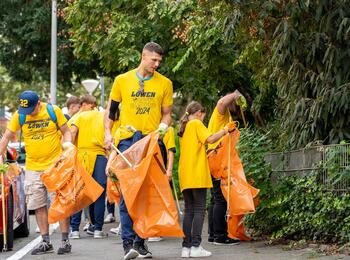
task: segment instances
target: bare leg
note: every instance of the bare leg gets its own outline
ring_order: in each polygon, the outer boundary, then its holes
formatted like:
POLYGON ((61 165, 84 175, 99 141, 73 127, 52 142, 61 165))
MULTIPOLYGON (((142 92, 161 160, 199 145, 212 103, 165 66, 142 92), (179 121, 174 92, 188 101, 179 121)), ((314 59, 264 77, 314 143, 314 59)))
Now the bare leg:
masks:
POLYGON ((66 219, 65 219, 59 222, 60 228, 61 233, 69 233, 69 229, 70 225, 69 218, 68 218, 66 219))
POLYGON ((40 230, 40 234, 43 235, 45 235, 49 233, 48 215, 48 211, 46 206, 40 208, 35 210, 35 214, 37 223, 40 230))

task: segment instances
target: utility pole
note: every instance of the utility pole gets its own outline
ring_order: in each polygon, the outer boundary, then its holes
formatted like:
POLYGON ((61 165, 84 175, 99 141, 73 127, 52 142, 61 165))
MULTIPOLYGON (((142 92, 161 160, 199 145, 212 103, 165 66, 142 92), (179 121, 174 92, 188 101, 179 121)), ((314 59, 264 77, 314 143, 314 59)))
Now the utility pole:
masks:
POLYGON ((49 101, 53 104, 56 104, 57 88, 57 2, 56 0, 52 0, 52 9, 51 30, 51 52, 50 83, 50 94, 51 100, 49 101))

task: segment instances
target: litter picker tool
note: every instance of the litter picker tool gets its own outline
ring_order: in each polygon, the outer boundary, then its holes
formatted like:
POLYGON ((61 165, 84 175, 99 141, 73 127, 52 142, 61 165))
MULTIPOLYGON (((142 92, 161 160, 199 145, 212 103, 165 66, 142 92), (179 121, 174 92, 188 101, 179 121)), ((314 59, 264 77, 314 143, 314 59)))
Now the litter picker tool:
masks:
POLYGON ((171 182, 173 187, 174 193, 175 198, 178 210, 180 215, 183 215, 183 212, 182 212, 180 207, 178 198, 176 189, 173 177, 171 182))
POLYGON ((131 169, 133 167, 129 160, 125 157, 119 149, 113 144, 112 145, 113 149, 117 150, 116 151, 128 165, 131 169))

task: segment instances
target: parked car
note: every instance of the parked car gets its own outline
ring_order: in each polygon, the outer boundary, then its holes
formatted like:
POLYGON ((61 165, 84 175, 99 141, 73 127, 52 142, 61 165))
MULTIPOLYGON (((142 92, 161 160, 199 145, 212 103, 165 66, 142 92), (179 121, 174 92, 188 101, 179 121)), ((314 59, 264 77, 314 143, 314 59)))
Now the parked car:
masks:
POLYGON ((0 183, 0 244, 0 251, 3 247, 3 242, 4 222, 3 215, 2 201, 5 197, 6 208, 7 243, 7 247, 10 251, 13 247, 13 243, 14 237, 27 237, 29 234, 29 214, 26 206, 26 202, 24 190, 24 170, 18 165, 17 161, 17 152, 15 148, 8 147, 6 157, 6 161, 10 166, 8 170, 4 175, 4 182, 5 183, 0 183), (5 195, 4 197, 2 193, 1 185, 5 185, 5 195))
POLYGON ((10 148, 15 148, 18 154, 17 158, 17 162, 24 165, 26 157, 25 147, 25 143, 23 142, 12 142, 8 144, 10 148))

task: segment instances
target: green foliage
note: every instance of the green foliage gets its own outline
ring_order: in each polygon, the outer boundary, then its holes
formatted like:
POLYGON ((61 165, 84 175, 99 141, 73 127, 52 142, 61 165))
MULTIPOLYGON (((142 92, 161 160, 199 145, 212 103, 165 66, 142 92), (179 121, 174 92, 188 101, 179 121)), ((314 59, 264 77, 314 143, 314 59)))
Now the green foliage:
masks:
MULTIPOLYGON (((251 228, 258 234, 264 234, 269 235, 274 239, 279 238, 313 240, 323 242, 333 242, 348 243, 350 239, 348 232, 350 225, 350 203, 349 205, 350 194, 346 192, 337 195, 329 190, 329 186, 322 185, 319 181, 319 172, 316 171, 303 178, 294 176, 272 179, 270 166, 265 163, 264 158, 266 152, 272 149, 271 142, 267 137, 270 133, 263 135, 258 130, 243 129, 238 147, 241 159, 244 164, 244 168, 248 179, 252 178, 255 181, 254 186, 261 190, 259 195, 260 203, 256 210, 256 213, 246 216, 246 225, 251 228)), ((320 167, 320 171, 326 170, 330 172, 333 177, 338 177, 343 174, 339 169, 339 151, 333 150, 329 151, 328 160, 320 167)))
MULTIPOLYGON (((30 1, 18 0, 3 0, 0 4, 0 26, 1 30, 0 45, 0 62, 7 72, 13 81, 24 83, 21 88, 28 87, 24 84, 30 85, 32 89, 38 84, 42 85, 47 84, 50 80, 51 23, 51 1, 44 1, 34 0, 30 1)), ((66 92, 70 90, 74 92, 73 81, 80 81, 81 77, 96 77, 95 73, 92 69, 99 69, 92 56, 87 60, 77 60, 73 55, 73 51, 70 45, 68 32, 66 24, 62 18, 63 13, 62 9, 66 5, 64 1, 58 1, 58 10, 57 15, 58 19, 57 56, 57 77, 58 83, 66 92)))

